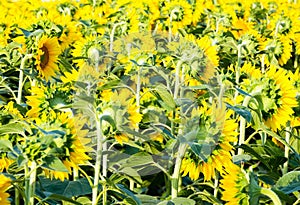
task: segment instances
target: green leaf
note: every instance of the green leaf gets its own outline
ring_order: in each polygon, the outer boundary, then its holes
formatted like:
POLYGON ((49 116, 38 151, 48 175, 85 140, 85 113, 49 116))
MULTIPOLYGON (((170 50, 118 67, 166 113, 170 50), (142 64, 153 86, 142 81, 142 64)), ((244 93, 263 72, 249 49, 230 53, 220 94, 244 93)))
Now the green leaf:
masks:
POLYGON ((251 160, 251 156, 246 154, 243 154, 239 155, 234 155, 232 158, 233 162, 236 164, 240 164, 242 162, 246 162, 250 160, 251 160))
POLYGON ((252 118, 252 116, 250 112, 247 107, 243 106, 233 106, 227 103, 228 104, 226 104, 228 108, 232 110, 243 117, 244 118, 245 118, 247 122, 250 122, 252 118))
POLYGON ((132 203, 133 201, 136 205, 140 205, 142 204, 139 198, 136 197, 134 193, 129 190, 122 184, 116 184, 117 187, 124 193, 128 196, 130 197, 131 201, 132 203))
POLYGON ((193 143, 191 144, 190 145, 190 146, 193 152, 200 158, 204 161, 207 162, 207 160, 211 154, 212 153, 212 149, 210 145, 206 143, 201 144, 197 143, 193 143))
POLYGON ((24 135, 24 130, 23 126, 19 123, 15 122, 16 123, 5 124, 7 125, 2 125, 0 128, 0 135, 11 134, 20 134, 24 135))
POLYGON ((8 149, 9 150, 13 150, 13 148, 12 144, 9 140, 3 139, 1 140, 0 141, 0 150, 2 150, 3 151, 8 149))
POLYGON ((53 156, 49 156, 44 159, 44 164, 42 165, 43 167, 51 170, 64 172, 68 172, 67 168, 65 166, 62 161, 58 158, 53 156))
POLYGON ((273 137, 277 140, 279 141, 286 146, 296 154, 297 154, 297 153, 293 147, 288 143, 286 141, 284 138, 278 135, 274 132, 268 128, 263 124, 262 123, 260 128, 263 130, 261 131, 263 131, 269 135, 273 137))
POLYGON ((176 105, 172 95, 171 95, 166 86, 159 84, 161 85, 156 86, 155 89, 155 90, 158 95, 158 97, 162 100, 159 100, 161 104, 167 111, 171 111, 175 109, 176 105))
POLYGON ((136 195, 136 197, 138 197, 143 205, 156 205, 160 202, 159 201, 157 198, 153 197, 154 196, 139 194, 141 195, 136 195))
MULTIPOLYGON (((81 196, 89 194, 93 191, 92 190, 87 179, 85 178, 81 178, 75 181, 71 181, 65 180, 66 181, 55 180, 51 180, 47 178, 41 177, 39 177, 39 181, 41 186, 41 190, 43 191, 45 195, 52 196, 56 196, 56 195, 60 196, 69 197, 68 198, 76 196, 81 196)), ((52 197, 52 199, 58 199, 56 198, 52 197)))
POLYGON ((285 194, 289 194, 293 192, 298 191, 300 190, 300 171, 292 171, 285 174, 280 178, 279 179, 275 185, 275 189, 276 188, 281 191, 285 193, 285 194))
POLYGON ((45 201, 49 199, 51 200, 51 199, 53 200, 66 201, 76 205, 82 205, 82 203, 80 203, 70 198, 66 197, 62 195, 49 193, 45 193, 47 194, 47 197, 44 199, 45 201))
POLYGON ((29 37, 31 33, 31 32, 26 30, 22 28, 19 28, 23 33, 25 37, 29 37))
POLYGON ((241 89, 237 87, 235 87, 236 90, 243 95, 247 96, 252 97, 250 94, 241 89))
POLYGON ((147 153, 143 152, 139 152, 139 153, 133 155, 129 157, 125 164, 122 166, 127 167, 131 167, 144 166, 148 165, 153 162, 153 159, 151 155, 147 153))
POLYGON ((270 171, 271 169, 271 168, 269 164, 265 159, 252 148, 250 146, 243 144, 238 147, 242 149, 246 152, 252 155, 262 162, 270 171))
POLYGON ((175 205, 194 205, 197 203, 193 200, 188 198, 180 197, 176 197, 178 198, 175 198, 170 201, 164 201, 157 204, 158 205, 172 205, 170 204, 175 205))

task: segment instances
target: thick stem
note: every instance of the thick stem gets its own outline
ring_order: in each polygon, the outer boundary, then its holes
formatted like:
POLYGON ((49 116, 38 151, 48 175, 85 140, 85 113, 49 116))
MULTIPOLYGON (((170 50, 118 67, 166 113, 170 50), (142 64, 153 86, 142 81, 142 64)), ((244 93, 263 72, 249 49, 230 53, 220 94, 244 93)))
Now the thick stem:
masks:
POLYGON ((30 190, 30 204, 33 205, 34 203, 35 187, 36 183, 37 165, 35 161, 32 161, 30 168, 30 178, 29 182, 30 190))
POLYGON ((216 172, 214 184, 214 197, 217 197, 218 193, 219 180, 219 176, 216 172))
POLYGON ((176 198, 178 195, 178 187, 180 175, 180 171, 182 160, 184 156, 187 146, 187 144, 183 144, 183 143, 179 145, 179 147, 175 163, 174 171, 171 180, 171 193, 172 199, 176 198))
MULTIPOLYGON (((238 56, 237 63, 235 71, 236 71, 236 77, 235 75, 236 79, 235 80, 236 86, 239 86, 240 76, 240 68, 242 60, 242 55, 241 57, 243 44, 239 44, 237 47, 238 52, 238 56)), ((236 104, 236 100, 238 96, 238 91, 236 90, 234 98, 235 105, 236 104)))
POLYGON ((98 201, 97 199, 99 182, 100 177, 101 173, 100 172, 102 155, 103 143, 103 136, 101 122, 99 118, 97 116, 96 119, 96 125, 97 141, 96 160, 94 170, 94 182, 92 190, 92 205, 97 205, 98 201))
MULTIPOLYGON (((242 145, 245 141, 245 133, 246 125, 246 121, 244 117, 240 117, 240 121, 239 134, 239 138, 238 145, 242 145)), ((242 105, 246 107, 247 107, 251 98, 250 96, 246 96, 244 100, 242 105)), ((243 154, 243 150, 239 148, 238 151, 238 155, 243 154)))
POLYGON ((125 24, 125 22, 120 22, 115 24, 114 23, 111 34, 110 35, 110 52, 114 51, 113 50, 113 43, 115 31, 117 27, 123 24, 125 24))
POLYGON ((27 59, 32 58, 33 55, 31 54, 26 54, 22 60, 21 59, 21 63, 19 73, 19 83, 18 87, 17 102, 19 104, 21 103, 22 93, 23 86, 24 74, 24 70, 25 64, 27 59))
POLYGON ((20 193, 18 187, 15 187, 15 205, 20 205, 20 193))
POLYGON ((175 81, 174 96, 173 95, 174 99, 177 99, 178 97, 180 86, 181 82, 180 84, 180 69, 182 65, 182 61, 178 61, 178 62, 175 69, 175 81))
POLYGON ((74 168, 73 171, 73 180, 76 181, 79 179, 79 173, 78 168, 74 168))
POLYGON ((282 205, 282 204, 279 198, 276 194, 277 193, 275 193, 270 189, 264 188, 262 187, 260 191, 260 193, 267 196, 273 201, 274 205, 282 205))
POLYGON ((168 39, 170 43, 172 39, 172 21, 173 11, 172 11, 170 16, 169 19, 169 34, 168 38, 170 39, 168 39))
POLYGON ((36 175, 37 165, 35 161, 32 161, 30 167, 29 167, 27 163, 24 168, 25 172, 25 205, 33 205, 34 203, 35 187, 36 179, 36 175))
POLYGON ((29 186, 30 178, 29 169, 28 164, 25 164, 24 168, 25 180, 25 205, 30 205, 30 184, 29 186))
MULTIPOLYGON (((290 150, 288 146, 285 146, 285 150, 284 155, 287 160, 284 164, 283 167, 283 174, 286 174, 288 171, 289 156, 289 152, 290 150)), ((292 127, 288 126, 287 125, 285 135, 285 139, 288 144, 290 143, 290 136, 291 128, 292 127)))

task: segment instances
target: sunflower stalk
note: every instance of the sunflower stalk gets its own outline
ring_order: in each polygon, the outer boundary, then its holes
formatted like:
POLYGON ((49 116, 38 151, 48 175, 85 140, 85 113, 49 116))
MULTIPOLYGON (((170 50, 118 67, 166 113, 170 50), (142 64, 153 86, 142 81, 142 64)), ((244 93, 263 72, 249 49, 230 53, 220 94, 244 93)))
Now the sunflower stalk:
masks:
MULTIPOLYGON (((97 205, 98 203, 98 198, 97 200, 98 193, 98 189, 100 177, 102 177, 100 172, 102 159, 103 141, 102 124, 100 119, 96 116, 95 115, 96 123, 96 127, 97 141, 96 156, 96 160, 94 168, 94 181, 92 191, 92 205, 97 205)), ((107 199, 103 198, 103 204, 106 204, 106 200, 107 199)))
POLYGON ((174 11, 175 10, 172 10, 169 18, 169 31, 168 35, 169 33, 168 40, 170 43, 172 39, 172 23, 173 19, 172 18, 174 11))
POLYGON ((260 190, 260 194, 268 196, 272 201, 273 201, 274 205, 282 205, 282 204, 279 198, 276 193, 275 193, 270 189, 269 189, 262 187, 260 190))
POLYGON ((115 24, 114 23, 110 36, 110 52, 114 51, 113 50, 113 43, 114 39, 115 31, 117 27, 122 25, 126 23, 124 22, 120 22, 115 24))
MULTIPOLYGON (((284 155, 287 160, 285 163, 284 162, 282 173, 283 171, 283 175, 287 173, 288 171, 289 155, 290 148, 287 146, 285 146, 285 150, 284 155)), ((286 127, 285 134, 285 139, 288 144, 290 143, 291 128, 289 125, 286 127)))
POLYGON ((178 196, 179 186, 180 170, 182 162, 182 160, 184 156, 185 152, 187 148, 187 144, 183 143, 182 142, 179 146, 177 155, 175 163, 175 165, 173 173, 171 180, 171 195, 172 199, 176 198, 178 196))
POLYGON ((17 99, 17 104, 20 104, 21 103, 22 93, 23 88, 24 72, 25 64, 27 60, 33 57, 33 54, 27 54, 23 57, 25 58, 22 58, 19 72, 19 80, 17 99))
MULTIPOLYGON (((242 47, 244 46, 243 42, 242 44, 237 45, 237 49, 238 53, 237 55, 238 55, 236 68, 235 79, 236 86, 239 86, 240 76, 240 70, 242 59, 242 47)), ((234 100, 235 104, 239 93, 237 89, 235 92, 234 100)))
POLYGON ((25 205, 33 205, 34 203, 35 187, 36 181, 36 177, 37 171, 36 173, 37 167, 37 165, 35 161, 32 161, 30 167, 26 164, 25 167, 25 205))
MULTIPOLYGON (((240 117, 240 121, 239 134, 239 140, 238 142, 239 146, 242 145, 245 141, 245 135, 246 123, 246 119, 244 117, 240 117)), ((244 100, 242 105, 246 107, 247 107, 251 98, 250 96, 246 96, 244 100)), ((239 155, 243 154, 243 150, 239 148, 238 151, 238 155, 239 155)))

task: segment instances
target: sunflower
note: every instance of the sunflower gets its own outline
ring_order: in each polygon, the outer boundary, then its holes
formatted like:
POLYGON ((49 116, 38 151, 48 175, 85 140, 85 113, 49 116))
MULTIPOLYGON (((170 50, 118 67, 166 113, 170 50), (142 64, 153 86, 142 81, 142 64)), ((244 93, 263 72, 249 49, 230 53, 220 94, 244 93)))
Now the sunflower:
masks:
POLYGON ((194 35, 187 35, 177 41, 169 42, 168 47, 171 52, 172 52, 173 56, 185 64, 181 66, 189 66, 185 69, 188 74, 195 79, 207 82, 210 78, 214 76, 216 69, 215 69, 219 64, 219 58, 217 54, 217 46, 212 44, 212 42, 208 36, 205 36, 197 40, 194 35))
POLYGON ((50 132, 54 130, 59 130, 61 134, 58 135, 53 138, 53 142, 48 146, 46 150, 40 150, 49 154, 45 157, 55 157, 59 156, 59 158, 62 162, 68 171, 68 172, 59 171, 51 169, 44 168, 44 172, 47 177, 59 179, 63 181, 64 179, 68 179, 68 175, 71 173, 72 169, 78 169, 78 166, 87 162, 90 158, 86 153, 90 149, 87 149, 86 145, 90 141, 86 138, 84 138, 87 133, 87 130, 83 130, 82 128, 84 120, 79 117, 72 117, 70 113, 63 113, 52 113, 52 116, 42 116, 40 121, 36 121, 36 123, 39 128, 44 130, 44 132, 39 132, 40 138, 41 139, 45 137, 45 133, 50 132))
POLYGON ((179 28, 180 29, 183 28, 188 25, 192 22, 192 8, 191 4, 188 3, 188 1, 182 0, 175 0, 173 1, 165 2, 165 5, 162 10, 163 15, 168 17, 169 20, 171 25, 170 25, 173 32, 177 32, 179 28))
POLYGON ((56 71, 58 71, 58 66, 56 63, 60 54, 60 47, 58 41, 58 39, 54 37, 53 38, 49 38, 46 36, 42 36, 40 40, 38 42, 38 48, 36 58, 36 63, 37 69, 42 77, 43 77, 48 81, 50 77, 54 76, 56 71))
POLYGON ((38 118, 40 115, 45 114, 50 114, 50 112, 54 112, 61 107, 71 102, 70 98, 72 95, 71 91, 67 84, 62 85, 56 84, 52 84, 49 86, 45 86, 42 84, 36 84, 38 85, 34 86, 30 89, 31 93, 31 96, 26 96, 27 100, 27 105, 30 106, 30 110, 26 113, 27 116, 31 118, 38 118))
POLYGON ((202 172, 205 181, 208 181, 215 177, 216 170, 223 174, 224 170, 224 167, 226 167, 232 163, 231 159, 232 159, 231 153, 230 153, 233 149, 232 143, 237 141, 236 137, 238 133, 235 131, 238 125, 235 120, 229 119, 233 112, 229 111, 225 112, 225 108, 208 108, 208 106, 205 106, 202 108, 207 118, 203 119, 206 123, 205 127, 207 134, 207 139, 211 134, 211 138, 206 140, 213 140, 214 146, 210 147, 212 153, 206 153, 206 161, 203 157, 199 158, 194 152, 188 151, 182 162, 181 168, 181 172, 183 176, 189 175, 192 180, 197 180, 202 172), (220 136, 216 138, 216 137, 220 131, 220 136))
POLYGON ((277 62, 281 66, 287 63, 291 56, 292 48, 292 42, 289 36, 280 35, 282 36, 272 39, 261 39, 260 46, 260 50, 266 52, 268 58, 265 59, 265 63, 268 67, 271 64, 276 64, 277 62))
POLYGON ((11 204, 8 198, 9 198, 10 195, 7 193, 6 192, 9 188, 11 185, 11 179, 2 174, 0 176, 0 204, 3 205, 9 205, 11 204))
POLYGON ((226 204, 228 205, 245 204, 241 201, 249 202, 247 190, 246 189, 249 183, 245 175, 240 167, 232 163, 230 166, 225 167, 226 171, 225 171, 222 176, 224 178, 220 180, 220 186, 223 190, 221 199, 227 202, 226 204))
MULTIPOLYGON (((241 72, 243 72, 250 77, 243 80, 243 88, 249 93, 258 92, 260 93, 254 93, 262 103, 261 111, 263 122, 274 131, 281 128, 281 126, 285 126, 288 121, 291 120, 292 114, 294 113, 293 108, 298 105, 296 98, 297 92, 293 84, 294 83, 289 77, 287 71, 281 68, 271 65, 265 73, 261 73, 260 69, 255 69, 255 67, 247 63, 241 68, 241 72)), ((250 101, 250 106, 254 109, 258 109, 252 101, 250 101)))

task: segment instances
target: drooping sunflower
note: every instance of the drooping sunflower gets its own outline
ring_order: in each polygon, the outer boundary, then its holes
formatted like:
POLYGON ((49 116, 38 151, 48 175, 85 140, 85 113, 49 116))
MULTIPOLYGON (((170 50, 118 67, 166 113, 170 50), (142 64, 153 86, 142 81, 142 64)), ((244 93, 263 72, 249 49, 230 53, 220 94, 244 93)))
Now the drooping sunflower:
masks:
POLYGON ((176 33, 179 30, 177 29, 182 29, 186 26, 190 24, 192 21, 192 7, 190 3, 187 2, 189 1, 179 0, 173 0, 175 1, 171 1, 165 2, 165 6, 163 7, 162 12, 164 16, 168 17, 168 21, 170 25, 167 26, 171 26, 172 32, 176 33))
POLYGON ((268 67, 271 64, 275 64, 278 62, 279 65, 282 66, 287 63, 291 56, 292 48, 292 42, 289 36, 280 35, 282 36, 272 39, 261 39, 260 46, 260 50, 266 52, 268 58, 265 59, 265 63, 268 67))
POLYGON ((232 143, 237 141, 236 137, 238 133, 235 131, 238 125, 235 120, 229 119, 233 112, 229 111, 226 112, 225 108, 208 108, 206 104, 203 109, 205 116, 205 125, 201 125, 205 130, 207 138, 203 144, 202 140, 200 143, 203 147, 203 156, 197 155, 189 149, 186 155, 183 159, 181 167, 181 172, 183 176, 189 175, 192 180, 197 180, 202 172, 205 181, 208 181, 215 177, 216 170, 223 174, 224 168, 232 164, 232 157, 230 153, 233 149, 232 143), (211 143, 205 143, 209 141, 211 143))
POLYGON ((205 36, 197 40, 194 35, 187 35, 176 41, 168 43, 168 47, 175 57, 176 58, 188 66, 189 67, 185 69, 188 74, 195 79, 207 82, 211 77, 213 77, 216 71, 216 68, 219 64, 219 58, 217 54, 217 46, 212 44, 212 42, 208 36, 205 36))
POLYGON ((48 153, 46 157, 58 157, 62 162, 68 171, 69 172, 60 171, 49 168, 43 168, 44 172, 47 177, 54 178, 62 180, 67 179, 73 168, 74 169, 78 169, 78 166, 86 163, 90 158, 85 152, 90 151, 85 145, 90 141, 86 138, 84 138, 87 133, 87 130, 83 130, 82 128, 84 120, 79 117, 74 117, 69 113, 63 113, 52 113, 52 117, 46 116, 42 116, 42 119, 40 121, 36 121, 36 123, 39 128, 44 130, 44 132, 39 132, 40 138, 41 139, 44 137, 53 137, 53 140, 45 150, 40 150, 48 153), (50 136, 52 135, 48 133, 54 130, 59 130, 58 135, 50 136), (47 136, 44 135, 48 132, 47 136))
POLYGON ((10 195, 7 193, 6 192, 9 188, 11 185, 11 179, 2 174, 0 176, 0 204, 3 205, 9 205, 11 204, 8 198, 9 198, 10 195))
POLYGON ((224 178, 220 180, 220 186, 223 190, 222 195, 222 200, 226 201, 226 205, 230 205, 243 204, 242 201, 248 202, 248 194, 246 189, 249 183, 245 175, 242 171, 240 167, 232 163, 231 165, 225 167, 226 171, 225 171, 222 176, 224 178))
POLYGON ((39 39, 38 43, 36 59, 36 63, 37 69, 40 75, 48 81, 49 79, 50 78, 54 76, 56 71, 58 71, 58 66, 56 63, 60 54, 61 50, 58 41, 58 39, 54 37, 50 38, 44 35, 39 39))
POLYGON ((55 110, 71 102, 71 90, 68 86, 68 85, 51 84, 51 86, 45 86, 42 84, 36 84, 38 85, 32 87, 30 91, 31 91, 31 96, 26 96, 27 100, 27 105, 31 107, 30 108, 26 114, 28 117, 33 118, 37 118, 44 113, 45 114, 49 114, 55 110))
MULTIPOLYGON (((297 91, 294 86, 292 81, 289 77, 287 71, 279 67, 271 65, 265 73, 263 73, 259 70, 249 64, 245 64, 241 69, 241 71, 247 74, 249 78, 244 79, 242 83, 244 88, 247 92, 256 96, 258 100, 260 99, 262 103, 261 113, 263 122, 270 128, 275 131, 281 128, 281 126, 285 126, 288 121, 291 120, 292 114, 294 113, 293 108, 297 106, 298 104, 296 99, 297 91)), ((249 106, 252 106, 253 109, 258 109, 251 100, 249 106)))

